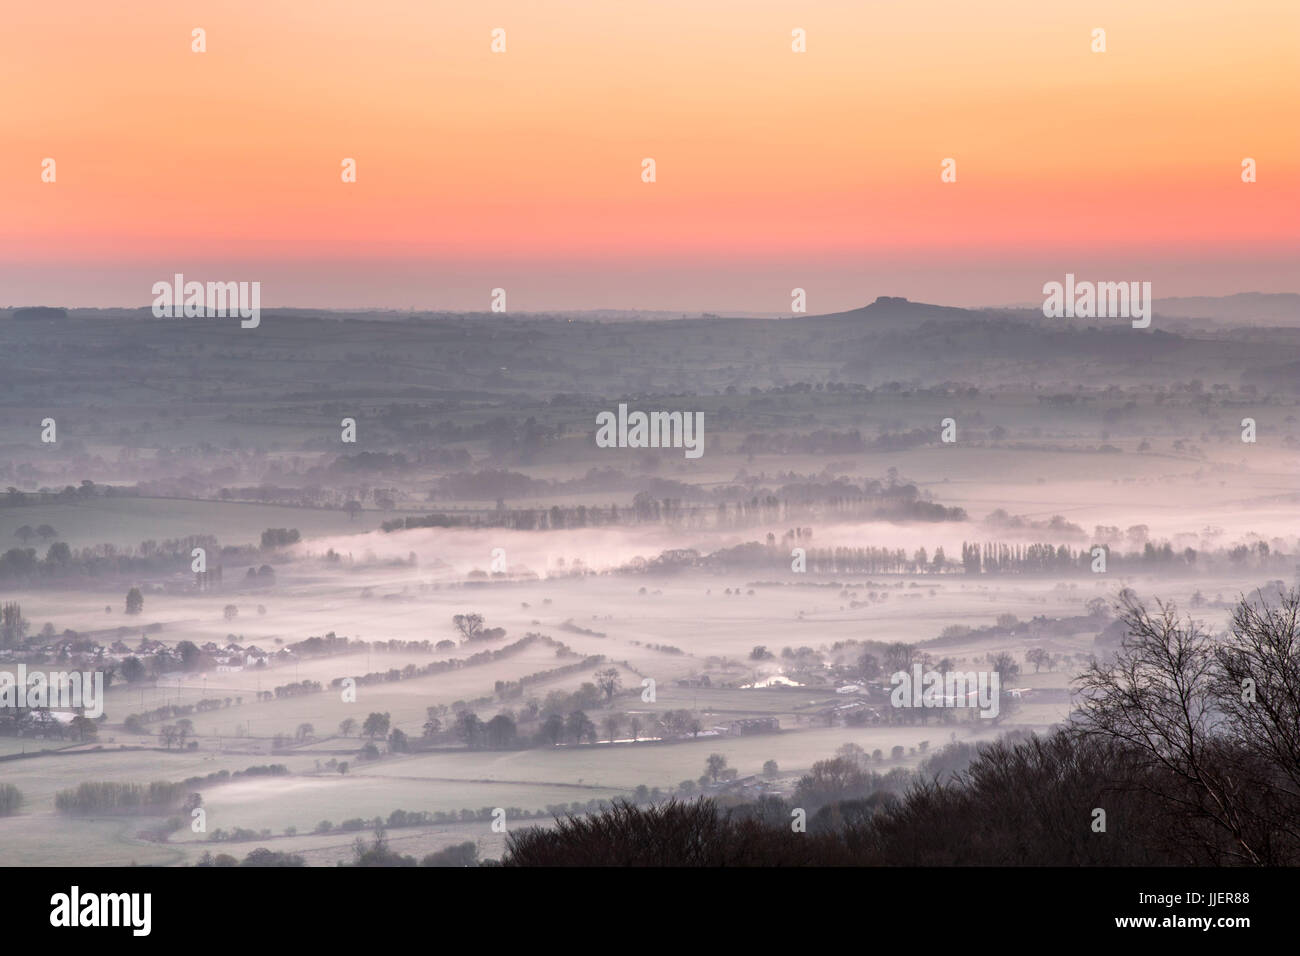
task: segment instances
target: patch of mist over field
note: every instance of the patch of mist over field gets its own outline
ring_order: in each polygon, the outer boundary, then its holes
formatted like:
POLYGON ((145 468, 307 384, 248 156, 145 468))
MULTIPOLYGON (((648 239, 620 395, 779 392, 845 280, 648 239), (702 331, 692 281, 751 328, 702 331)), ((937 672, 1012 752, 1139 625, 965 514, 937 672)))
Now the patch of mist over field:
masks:
MULTIPOLYGON (((875 546, 908 550, 944 548, 950 554, 959 553, 961 542, 992 537, 1074 544, 1093 543, 1097 525, 1126 529, 1143 524, 1151 541, 1168 540, 1180 548, 1211 549, 1261 541, 1292 554, 1300 550, 1300 494, 1282 484, 1258 486, 1255 496, 1225 496, 1219 482, 1072 482, 1065 486, 1002 483, 997 496, 984 497, 992 488, 970 491, 956 483, 942 489, 942 501, 963 504, 972 517, 964 521, 902 524, 888 521, 818 522, 810 546, 875 546), (985 519, 999 509, 1026 521, 1022 526, 998 525, 985 519), (1062 534, 1048 525, 1055 515, 1076 528, 1062 534)), ((656 526, 627 529, 580 529, 541 533, 494 529, 474 530, 414 529, 395 534, 376 532, 315 538, 294 547, 294 554, 304 560, 334 550, 362 566, 351 578, 374 586, 400 575, 370 568, 378 562, 405 560, 413 552, 423 575, 450 580, 491 568, 493 549, 503 548, 511 576, 562 576, 578 563, 596 573, 618 568, 638 557, 651 558, 665 550, 687 548, 706 553, 761 539, 768 531, 783 534, 787 525, 777 524, 739 531, 689 531, 656 526)))

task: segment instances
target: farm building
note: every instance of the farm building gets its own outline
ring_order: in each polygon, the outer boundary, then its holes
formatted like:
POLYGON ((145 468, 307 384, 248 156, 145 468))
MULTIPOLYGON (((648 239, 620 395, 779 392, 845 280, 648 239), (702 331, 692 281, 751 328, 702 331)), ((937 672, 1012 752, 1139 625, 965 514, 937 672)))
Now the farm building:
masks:
POLYGON ((729 736, 743 736, 747 735, 779 732, 780 728, 778 719, 773 717, 764 717, 733 720, 724 725, 729 736))

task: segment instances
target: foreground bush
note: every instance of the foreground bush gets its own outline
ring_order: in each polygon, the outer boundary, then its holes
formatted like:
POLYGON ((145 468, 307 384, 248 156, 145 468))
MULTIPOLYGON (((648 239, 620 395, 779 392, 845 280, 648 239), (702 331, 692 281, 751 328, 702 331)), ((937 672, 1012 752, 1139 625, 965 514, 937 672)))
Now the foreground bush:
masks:
POLYGON ((855 862, 848 844, 835 836, 794 833, 788 828, 771 827, 759 819, 719 812, 712 800, 687 803, 675 801, 642 809, 623 801, 594 816, 561 818, 553 829, 531 828, 509 835, 502 866, 788 866, 849 864, 855 862))
POLYGON ((724 810, 710 800, 638 808, 625 802, 594 816, 561 818, 552 829, 533 827, 509 835, 503 866, 738 866, 1165 865, 1205 861, 1196 842, 1179 844, 1175 836, 1185 829, 1185 819, 1169 815, 1154 797, 1140 789, 1141 780, 1123 749, 1064 731, 1018 743, 985 744, 974 764, 950 783, 920 782, 899 798, 883 790, 867 797, 826 804, 807 817, 806 833, 792 829, 794 805, 775 798, 724 810), (1095 807, 1106 810, 1106 832, 1092 829, 1095 807))
POLYGON ((447 847, 442 850, 426 855, 419 864, 424 867, 469 867, 476 866, 478 862, 478 852, 475 843, 468 841, 464 843, 447 847))
POLYGON ((272 851, 262 846, 250 852, 242 862, 228 854, 219 854, 215 856, 206 851, 195 865, 199 867, 305 867, 304 857, 294 854, 272 851))

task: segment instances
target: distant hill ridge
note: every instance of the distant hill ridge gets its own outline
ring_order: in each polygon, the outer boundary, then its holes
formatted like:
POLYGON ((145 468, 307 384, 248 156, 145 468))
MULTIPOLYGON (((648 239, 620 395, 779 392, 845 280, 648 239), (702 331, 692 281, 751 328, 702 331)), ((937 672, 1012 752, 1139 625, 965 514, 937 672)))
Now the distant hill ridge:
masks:
POLYGON ((35 306, 31 307, 20 307, 12 310, 12 317, 16 320, 37 320, 62 319, 67 317, 67 309, 59 307, 35 306))
POLYGON ((904 297, 886 296, 881 295, 867 306, 848 311, 811 316, 799 316, 796 320, 821 321, 844 321, 878 326, 885 324, 915 324, 929 320, 951 321, 969 319, 975 317, 986 317, 986 313, 979 310, 914 302, 904 297))
MULTIPOLYGON (((886 328, 930 322, 1009 320, 1021 322, 1042 320, 1041 305, 1026 303, 1018 305, 957 307, 910 301, 907 297, 881 295, 867 305, 846 311, 808 315, 762 315, 766 318, 798 322, 840 323, 886 328)), ((1180 320, 1176 325, 1186 330, 1187 323, 1215 326, 1300 327, 1300 294, 1245 292, 1219 297, 1175 297, 1155 299, 1155 316, 1180 320)), ((649 310, 605 310, 515 312, 490 316, 507 321, 521 319, 553 319, 611 324, 631 322, 697 321, 734 321, 758 314, 742 313, 673 313, 649 310)), ((470 311, 294 308, 292 307, 264 309, 265 316, 289 319, 325 319, 335 321, 393 321, 479 318, 486 313, 470 311)), ((149 315, 149 307, 68 308, 44 306, 28 306, 0 310, 14 320, 38 321, 72 318, 132 318, 149 315)), ((1067 321, 1047 320, 1064 327, 1067 321)))

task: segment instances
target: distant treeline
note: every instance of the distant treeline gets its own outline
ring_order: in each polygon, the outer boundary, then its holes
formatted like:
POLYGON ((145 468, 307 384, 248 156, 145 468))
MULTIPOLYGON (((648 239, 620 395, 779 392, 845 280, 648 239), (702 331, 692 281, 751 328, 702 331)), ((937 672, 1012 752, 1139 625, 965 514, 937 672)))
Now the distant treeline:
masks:
MULTIPOLYGON (((1091 547, 1077 548, 1046 543, 963 542, 960 562, 947 557, 942 547, 936 548, 932 557, 923 547, 909 555, 905 549, 869 546, 859 547, 804 548, 805 571, 813 573, 836 574, 861 573, 904 574, 938 573, 993 574, 1029 574, 1051 572, 1091 573, 1095 559, 1091 547)), ((1289 556, 1271 551, 1265 543, 1206 552, 1189 548, 1176 552, 1168 542, 1148 543, 1139 551, 1121 552, 1099 545, 1105 553, 1106 570, 1191 570, 1210 561, 1227 561, 1239 567, 1248 563, 1262 567, 1289 568, 1289 556)), ((792 568, 791 538, 788 534, 778 547, 771 535, 767 543, 750 542, 702 555, 692 550, 672 549, 650 560, 639 559, 622 570, 637 572, 667 571, 699 566, 719 569, 792 568)))
MULTIPOLYGON (((922 499, 915 485, 885 487, 874 481, 860 487, 844 481, 821 483, 808 482, 783 486, 778 492, 718 501, 714 504, 688 504, 681 498, 660 498, 644 491, 637 493, 630 506, 561 506, 507 509, 469 513, 435 513, 391 519, 380 526, 387 532, 420 528, 504 528, 512 530, 543 530, 659 524, 681 529, 732 529, 767 523, 820 518, 831 520, 958 521, 966 520, 966 510, 922 499)), ((744 488, 731 488, 729 492, 743 494, 744 488)))
MULTIPOLYGON (((129 714, 123 722, 124 729, 130 732, 147 733, 145 724, 175 718, 184 718, 196 713, 208 712, 230 706, 232 699, 204 698, 193 704, 169 704, 138 714, 129 714)), ((242 696, 237 700, 242 704, 242 696)))
MULTIPOLYGON (((515 642, 493 650, 483 650, 464 658, 456 658, 432 662, 421 666, 410 663, 404 667, 369 673, 351 678, 359 686, 413 679, 491 663, 520 652, 536 642, 556 647, 556 657, 576 657, 576 653, 562 643, 544 634, 530 632, 515 642)), ((597 656, 585 659, 578 664, 545 672, 545 676, 555 676, 601 662, 604 658, 597 656)), ((336 677, 331 682, 331 686, 336 688, 341 686, 346 677, 336 677)), ((498 681, 498 687, 502 687, 502 682, 498 681)), ((518 684, 530 679, 524 678, 518 684)))
POLYGON ((24 492, 13 486, 8 487, 5 494, 0 497, 0 507, 19 507, 48 505, 52 503, 69 502, 96 496, 113 498, 126 497, 139 497, 142 493, 136 488, 127 486, 99 485, 87 479, 81 481, 80 486, 66 485, 63 489, 42 488, 35 492, 24 492))
POLYGON ((192 776, 181 782, 180 786, 192 788, 204 785, 213 785, 220 784, 243 777, 280 776, 287 775, 289 771, 288 767, 283 764, 252 765, 244 770, 231 772, 226 770, 222 770, 202 776, 192 776))
POLYGON ((169 809, 179 803, 189 791, 187 784, 158 781, 145 785, 105 781, 80 783, 77 787, 58 791, 55 795, 55 806, 58 811, 72 814, 157 811, 169 809))
POLYGON ((751 433, 742 441, 737 450, 743 454, 782 454, 786 455, 841 454, 861 453, 871 450, 897 451, 926 444, 935 440, 935 432, 918 429, 902 432, 887 432, 870 441, 864 440, 857 428, 842 432, 822 429, 809 433, 751 433))
POLYGON ((289 774, 287 766, 280 764, 252 765, 241 771, 220 770, 206 775, 196 775, 179 782, 156 781, 146 785, 106 781, 84 782, 76 787, 58 791, 55 795, 55 808, 62 812, 72 814, 125 812, 161 812, 176 806, 187 797, 190 805, 201 806, 201 798, 193 791, 199 786, 220 784, 244 777, 280 776, 289 774))
MULTIPOLYGON (((32 547, 12 548, 0 554, 0 580, 20 581, 25 584, 62 583, 83 579, 124 577, 137 578, 150 575, 166 575, 179 571, 189 573, 192 567, 192 549, 200 547, 207 551, 208 570, 201 575, 195 574, 196 587, 209 587, 221 581, 223 565, 219 562, 254 565, 260 560, 260 551, 254 547, 220 546, 216 538, 210 535, 195 535, 180 539, 171 539, 163 542, 145 541, 138 547, 119 548, 109 542, 75 550, 60 540, 50 544, 43 558, 32 547)), ((264 564, 249 577, 270 580, 274 570, 264 564)))
MULTIPOLYGON (((467 808, 456 811, 418 811, 394 810, 387 817, 351 818, 336 824, 329 820, 321 820, 312 831, 317 834, 336 832, 356 832, 368 829, 394 829, 477 822, 492 822, 496 808, 484 807, 477 809, 467 808)), ((585 814, 602 812, 614 806, 615 802, 607 799, 592 800, 548 805, 543 809, 532 811, 517 807, 502 807, 506 821, 534 819, 561 818, 574 814, 585 814)), ((639 785, 630 801, 635 804, 657 804, 672 798, 674 793, 639 785)))
POLYGON ((369 641, 357 638, 340 637, 331 631, 322 636, 314 636, 286 645, 287 649, 301 656, 328 656, 371 651, 386 653, 426 653, 453 648, 455 642, 445 641, 435 643, 428 640, 406 641, 397 639, 369 641))
MULTIPOLYGON (((323 692, 323 687, 320 682, 307 679, 275 687, 273 692, 275 699, 283 699, 323 692)), ((263 699, 270 699, 270 692, 261 692, 267 696, 263 699)))
POLYGON ((600 665, 605 661, 605 655, 593 655, 584 658, 578 662, 524 676, 514 681, 496 681, 494 687, 497 696, 502 700, 521 698, 527 685, 549 681, 600 665))

